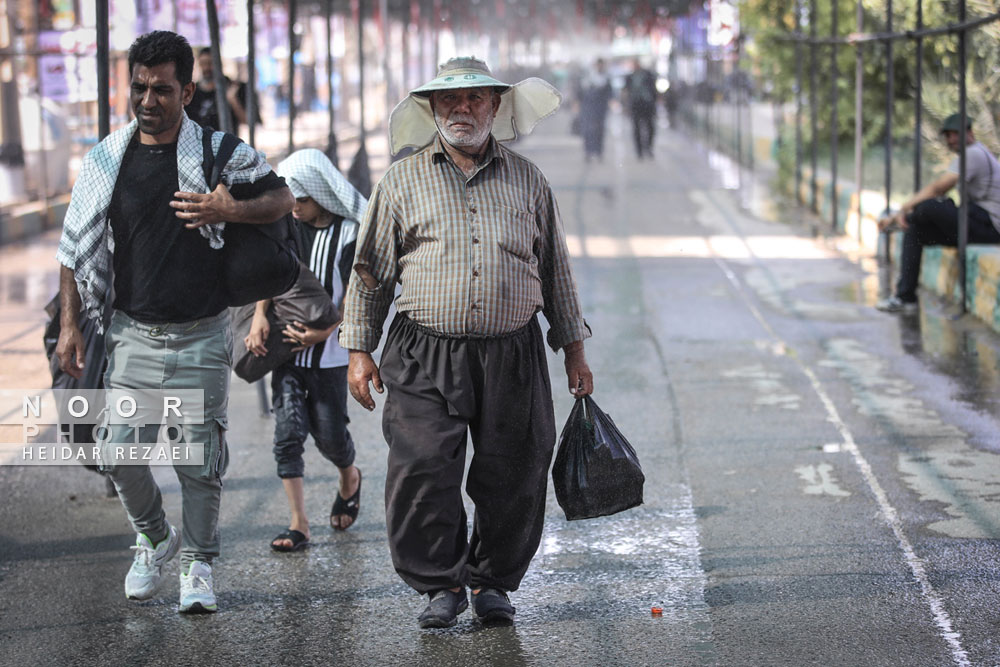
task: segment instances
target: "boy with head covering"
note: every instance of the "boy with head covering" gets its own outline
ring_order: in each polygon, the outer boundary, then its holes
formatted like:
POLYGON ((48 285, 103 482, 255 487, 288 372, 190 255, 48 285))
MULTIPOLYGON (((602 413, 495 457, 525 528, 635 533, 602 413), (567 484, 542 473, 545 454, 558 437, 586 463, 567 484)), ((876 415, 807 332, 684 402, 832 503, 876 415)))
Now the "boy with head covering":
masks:
MULTIPOLYGON (((297 345, 295 357, 272 372, 272 396, 275 419, 274 454, 291 512, 290 528, 274 538, 270 544, 275 551, 296 551, 305 547, 309 540, 309 525, 305 512, 302 455, 306 438, 311 434, 320 452, 339 469, 340 483, 330 515, 331 527, 344 531, 357 519, 362 475, 354 464, 355 448, 348 429, 346 377, 348 354, 337 342, 337 324, 325 329, 316 329, 294 321, 283 330, 287 341, 297 345)), ((323 153, 314 148, 295 152, 278 165, 277 172, 282 175, 296 199, 292 214, 301 224, 303 246, 300 250, 302 260, 321 282, 335 304, 341 305, 353 262, 359 221, 364 215, 368 203, 348 182, 323 153)), ((259 355, 265 354, 269 327, 266 314, 269 301, 258 302, 246 343, 248 350, 259 355)))
POLYGON ((582 315, 563 230, 551 188, 536 165, 497 142, 528 132, 559 106, 559 93, 543 80, 529 79, 512 86, 495 80, 483 60, 456 57, 443 66, 434 80, 415 90, 395 108, 390 120, 391 151, 411 146, 423 149, 393 164, 378 185, 359 234, 355 264, 346 299, 340 344, 350 350, 349 385, 352 395, 369 411, 375 407, 368 387, 388 388, 382 427, 389 445, 385 516, 394 567, 408 585, 431 598, 417 620, 423 628, 449 627, 469 605, 465 587, 469 586, 476 615, 485 622, 512 622, 515 611, 507 594, 517 589, 539 544, 543 524, 548 470, 555 441, 553 406, 542 333, 535 314, 541 309, 550 325, 547 339, 553 350, 563 349, 569 390, 578 397, 591 393, 594 383, 584 355, 583 340, 591 335, 582 315), (476 507, 471 540, 467 539, 462 487, 468 433, 475 447, 465 488, 476 507), (398 282, 401 290, 379 369, 371 359, 398 282))

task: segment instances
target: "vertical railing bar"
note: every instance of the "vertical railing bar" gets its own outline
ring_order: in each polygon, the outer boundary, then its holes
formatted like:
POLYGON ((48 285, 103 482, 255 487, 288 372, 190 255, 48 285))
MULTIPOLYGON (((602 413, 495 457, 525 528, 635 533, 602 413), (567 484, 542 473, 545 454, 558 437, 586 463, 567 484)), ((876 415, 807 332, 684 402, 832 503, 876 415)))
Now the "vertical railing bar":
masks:
MULTIPOLYGON (((967 67, 967 29, 963 29, 959 34, 959 111, 960 119, 959 142, 959 188, 960 198, 958 240, 958 258, 961 293, 960 313, 967 313, 967 283, 968 207, 968 190, 966 178, 966 147, 968 132, 966 71, 967 67)), ((966 0, 959 0, 959 22, 964 23, 966 19, 966 0)))
POLYGON ((811 0, 810 7, 809 29, 810 39, 810 127, 811 135, 810 139, 811 161, 810 196, 810 207, 814 213, 819 213, 818 188, 818 86, 817 78, 818 74, 818 64, 817 23, 818 15, 817 0, 811 0))
MULTIPOLYGON (((795 75, 796 79, 795 88, 795 198, 800 206, 803 202, 801 189, 802 187, 802 165, 803 157, 802 134, 802 95, 803 75, 802 40, 795 40, 795 75)), ((795 0, 795 26, 796 34, 801 34, 802 0, 795 0)))
POLYGON ((297 0, 288 0, 288 22, 287 31, 288 53, 288 123, 287 154, 291 155, 295 149, 294 139, 295 111, 295 90, 294 79, 295 69, 294 65, 295 47, 295 37, 294 28, 296 19, 297 0))
MULTIPOLYGON (((922 150, 922 87, 923 65, 923 36, 916 36, 916 61, 915 120, 914 145, 914 192, 918 192, 921 188, 922 150)), ((919 32, 923 27, 923 0, 917 0, 916 28, 919 32)))
POLYGON ((247 87, 246 114, 248 126, 248 137, 250 146, 255 146, 255 134, 258 115, 256 91, 256 57, 254 8, 255 0, 247 0, 247 13, 248 17, 247 30, 248 47, 247 64, 247 87))
POLYGON ((232 126, 232 118, 228 101, 226 95, 227 91, 225 76, 222 70, 221 45, 217 8, 215 0, 206 0, 207 20, 211 45, 211 58, 213 65, 213 82, 215 89, 214 94, 217 112, 217 121, 219 126, 215 129, 228 133, 232 133, 236 130, 232 126))
POLYGON ((101 141, 110 134, 110 53, 108 0, 96 0, 96 16, 97 74, 98 114, 98 136, 101 141))
POLYGON ((326 155, 339 170, 338 148, 335 128, 334 87, 335 78, 333 70, 333 58, 332 54, 333 42, 332 20, 333 16, 333 0, 325 0, 325 9, 326 37, 327 39, 326 54, 328 118, 328 138, 326 155))
MULTIPOLYGON (((884 174, 886 207, 886 212, 891 210, 892 164, 892 119, 894 88, 893 40, 886 40, 886 75, 887 79, 886 86, 885 109, 885 157, 884 174)), ((887 0, 887 14, 886 29, 887 33, 892 33, 893 15, 892 0, 887 0)))
MULTIPOLYGON (((854 172, 857 201, 857 213, 858 229, 860 233, 863 212, 862 195, 864 189, 863 180, 863 145, 862 141, 863 129, 863 46, 859 43, 855 48, 855 136, 854 147, 855 159, 854 172)), ((864 24, 864 10, 862 0, 857 0, 856 9, 856 30, 859 34, 863 32, 864 24)))
MULTIPOLYGON (((834 42, 831 46, 831 103, 832 109, 831 120, 831 227, 833 232, 837 232, 838 218, 838 149, 838 94, 839 70, 837 60, 837 46, 834 42)), ((831 19, 831 37, 835 39, 838 35, 838 0, 832 0, 831 7, 832 14, 831 19)))

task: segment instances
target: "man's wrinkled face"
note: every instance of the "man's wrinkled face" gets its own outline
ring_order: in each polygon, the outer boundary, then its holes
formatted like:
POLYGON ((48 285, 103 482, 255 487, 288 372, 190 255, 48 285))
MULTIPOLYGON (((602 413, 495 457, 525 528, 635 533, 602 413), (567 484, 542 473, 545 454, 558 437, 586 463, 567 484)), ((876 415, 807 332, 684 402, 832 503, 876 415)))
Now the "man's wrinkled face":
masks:
POLYGON ((179 126, 183 107, 190 102, 194 89, 194 83, 182 87, 176 76, 175 63, 170 62, 150 67, 136 63, 133 69, 130 87, 130 100, 133 112, 137 118, 140 132, 154 136, 173 130, 179 126))
POLYGON ((491 87, 470 88, 438 91, 432 93, 430 100, 436 126, 446 142, 458 148, 471 152, 477 152, 486 143, 492 129, 494 119, 500 104, 500 98, 491 87))

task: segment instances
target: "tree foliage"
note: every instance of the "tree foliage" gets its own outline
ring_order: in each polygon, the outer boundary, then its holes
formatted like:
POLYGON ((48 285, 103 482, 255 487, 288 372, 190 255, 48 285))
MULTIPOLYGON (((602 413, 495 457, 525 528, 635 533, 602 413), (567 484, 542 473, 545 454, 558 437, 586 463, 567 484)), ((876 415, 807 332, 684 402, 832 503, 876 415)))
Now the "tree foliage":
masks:
MULTIPOLYGON (((809 109, 811 71, 816 71, 819 141, 829 140, 831 128, 832 45, 797 44, 793 39, 798 11, 800 32, 808 36, 813 23, 818 37, 830 37, 834 6, 837 12, 839 37, 858 32, 856 16, 857 3, 851 0, 743 0, 740 6, 742 27, 749 40, 747 51, 759 80, 768 83, 774 100, 794 101, 797 63, 801 61, 803 106, 809 109)), ((886 128, 886 95, 889 69, 885 42, 868 42, 857 46, 837 45, 838 136, 849 139, 854 135, 855 75, 856 48, 863 57, 863 136, 866 146, 883 141, 886 128)), ((1000 77, 995 66, 1000 60, 1000 22, 993 22, 969 33, 967 52, 968 110, 978 137, 997 151, 996 117, 1000 111, 1000 77)), ((958 110, 958 38, 954 35, 941 35, 923 39, 922 105, 924 122, 921 130, 924 138, 936 139, 941 119, 958 110)), ((892 107, 893 140, 904 142, 913 140, 917 75, 917 45, 913 38, 893 41, 892 56, 894 91, 892 107)), ((923 0, 923 26, 938 27, 958 22, 958 0, 923 0)), ((887 32, 887 0, 861 0, 863 15, 862 33, 887 32)), ((893 0, 892 28, 894 33, 916 29, 918 0, 893 0)), ((1000 12, 1000 0, 966 0, 969 19, 1000 12)))

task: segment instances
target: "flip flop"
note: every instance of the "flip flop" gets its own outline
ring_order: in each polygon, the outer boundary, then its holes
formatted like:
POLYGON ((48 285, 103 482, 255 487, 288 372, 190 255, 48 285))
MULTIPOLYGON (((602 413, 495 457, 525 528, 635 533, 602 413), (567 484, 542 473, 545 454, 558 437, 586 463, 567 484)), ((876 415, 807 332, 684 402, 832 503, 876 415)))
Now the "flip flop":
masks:
POLYGON ((333 521, 334 516, 345 515, 352 519, 351 525, 353 526, 358 516, 360 507, 360 498, 362 477, 360 469, 358 469, 358 487, 355 493, 349 498, 345 500, 340 495, 338 491, 330 513, 330 523, 332 528, 339 531, 346 530, 345 528, 339 528, 333 521))
POLYGON ((309 539, 300 531, 292 529, 288 529, 271 540, 271 547, 274 551, 283 552, 293 552, 301 550, 307 547, 309 543, 309 539), (274 543, 278 540, 288 540, 292 542, 291 546, 277 545, 274 543))

